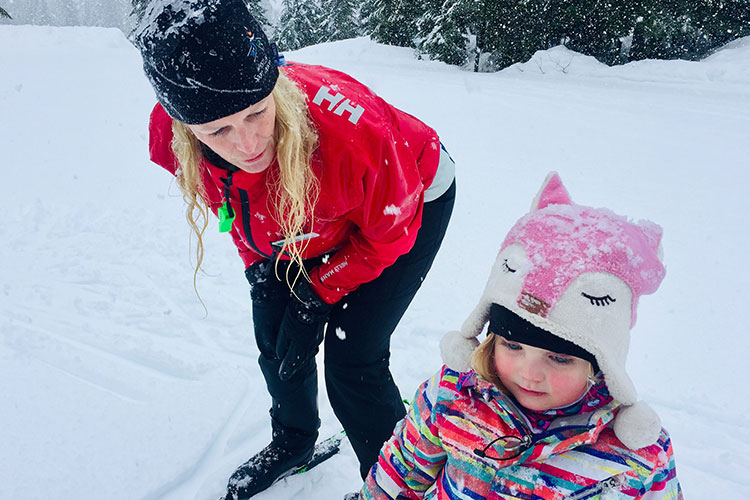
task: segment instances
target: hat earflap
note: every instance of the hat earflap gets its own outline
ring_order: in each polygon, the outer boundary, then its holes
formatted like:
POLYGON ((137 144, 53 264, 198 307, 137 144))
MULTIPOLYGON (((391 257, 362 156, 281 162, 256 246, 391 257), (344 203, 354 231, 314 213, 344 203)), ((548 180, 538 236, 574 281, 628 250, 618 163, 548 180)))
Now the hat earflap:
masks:
POLYGON ((458 331, 453 330, 444 335, 440 342, 440 349, 442 358, 445 365, 452 370, 459 372, 466 372, 471 368, 470 363, 470 359, 473 352, 479 345, 479 341, 475 338, 466 338, 458 331))
POLYGON ((490 304, 485 301, 483 296, 482 299, 462 325, 461 331, 451 331, 444 335, 440 342, 440 350, 443 361, 447 367, 455 371, 462 372, 466 372, 471 368, 470 363, 471 355, 480 343, 476 337, 480 334, 489 319, 490 304))
POLYGON ((626 446, 631 449, 639 449, 653 444, 658 441, 662 427, 660 419, 656 413, 649 405, 642 401, 638 401, 632 405, 621 407, 614 421, 614 432, 618 439, 626 446))

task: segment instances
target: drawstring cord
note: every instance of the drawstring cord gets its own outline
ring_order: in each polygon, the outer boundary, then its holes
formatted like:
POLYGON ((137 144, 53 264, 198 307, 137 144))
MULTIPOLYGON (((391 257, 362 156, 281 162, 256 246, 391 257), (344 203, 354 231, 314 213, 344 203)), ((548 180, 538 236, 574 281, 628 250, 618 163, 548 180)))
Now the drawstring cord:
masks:
POLYGON ((493 440, 482 449, 477 448, 473 450, 474 454, 480 457, 500 461, 506 461, 516 458, 537 443, 555 434, 562 434, 572 430, 587 430, 588 426, 576 425, 571 425, 567 426, 563 426, 548 430, 533 436, 526 434, 522 437, 509 435, 501 436, 493 440), (505 440, 511 443, 503 447, 503 455, 495 457, 487 455, 487 450, 500 440, 505 440), (511 452, 512 454, 506 457, 504 452, 511 452))
POLYGON ((474 449, 474 454, 483 458, 487 458, 498 461, 502 461, 514 459, 530 448, 533 439, 527 435, 521 437, 515 436, 501 436, 493 440, 482 449, 478 448, 474 449), (515 443, 503 446, 503 456, 497 457, 487 456, 487 450, 500 440, 515 441, 515 443), (512 452, 512 455, 506 457, 504 456, 506 451, 512 452))

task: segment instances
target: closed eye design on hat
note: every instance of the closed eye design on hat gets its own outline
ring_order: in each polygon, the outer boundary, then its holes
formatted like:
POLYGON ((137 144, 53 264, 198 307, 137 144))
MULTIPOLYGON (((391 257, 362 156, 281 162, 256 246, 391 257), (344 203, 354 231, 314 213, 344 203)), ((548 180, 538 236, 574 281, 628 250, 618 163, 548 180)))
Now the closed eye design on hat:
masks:
POLYGON ((598 297, 590 295, 582 291, 581 295, 586 298, 589 299, 592 305, 601 306, 606 306, 612 303, 612 302, 616 302, 616 299, 610 296, 611 295, 606 295, 602 297, 598 297))

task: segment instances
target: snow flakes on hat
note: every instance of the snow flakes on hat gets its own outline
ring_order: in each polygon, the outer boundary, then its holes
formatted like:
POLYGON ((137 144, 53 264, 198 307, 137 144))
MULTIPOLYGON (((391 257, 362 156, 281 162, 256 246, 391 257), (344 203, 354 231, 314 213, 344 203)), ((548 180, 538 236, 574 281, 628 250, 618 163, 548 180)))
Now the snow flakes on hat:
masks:
POLYGON ((445 364, 454 370, 467 371, 471 354, 478 344, 477 337, 488 323, 491 303, 502 305, 533 324, 578 345, 595 356, 611 394, 621 405, 614 428, 616 435, 628 447, 636 449, 655 443, 662 428, 658 416, 644 403, 638 402, 635 388, 625 369, 625 365, 630 339, 630 329, 635 324, 638 297, 655 292, 665 275, 660 244, 662 229, 650 221, 633 222, 605 208, 595 208, 574 204, 556 172, 547 176, 528 214, 517 221, 504 240, 479 303, 463 324, 460 332, 449 332, 440 343, 445 364))

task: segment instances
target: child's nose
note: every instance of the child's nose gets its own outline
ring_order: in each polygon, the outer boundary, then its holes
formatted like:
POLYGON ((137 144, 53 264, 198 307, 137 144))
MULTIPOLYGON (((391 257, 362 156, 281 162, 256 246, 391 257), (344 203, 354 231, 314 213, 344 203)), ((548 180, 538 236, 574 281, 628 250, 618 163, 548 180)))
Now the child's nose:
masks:
POLYGON ((526 379, 531 382, 540 382, 544 380, 544 372, 542 364, 537 360, 528 360, 524 365, 521 375, 526 379))

